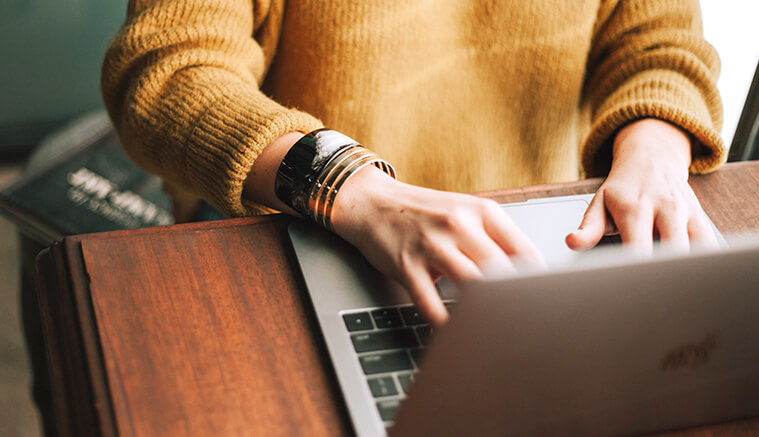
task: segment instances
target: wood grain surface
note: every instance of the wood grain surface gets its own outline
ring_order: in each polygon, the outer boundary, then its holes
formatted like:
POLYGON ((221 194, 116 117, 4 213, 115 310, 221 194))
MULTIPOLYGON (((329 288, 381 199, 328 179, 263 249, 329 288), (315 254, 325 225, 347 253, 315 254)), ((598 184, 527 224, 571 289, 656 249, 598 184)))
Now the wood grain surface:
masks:
POLYGON ((90 283, 91 296, 98 327, 120 436, 252 435, 300 435, 305 428, 312 435, 337 435, 347 432, 343 409, 334 407, 331 375, 325 372, 320 340, 310 332, 314 324, 299 288, 287 248, 284 220, 264 224, 153 235, 143 238, 118 239, 118 250, 114 250, 112 239, 84 240, 81 245, 90 283), (105 273, 116 268, 119 274, 105 273))
MULTIPOLYGON (((46 251, 39 260, 41 304, 52 368, 53 381, 62 435, 178 436, 315 435, 347 435, 353 433, 286 232, 287 217, 268 216, 72 237, 46 251)), ((715 174, 690 178, 707 213, 724 234, 759 230, 759 163, 731 164, 715 174)), ((538 197, 594 192, 601 181, 589 181, 480 193, 503 203, 538 197)), ((759 418, 665 434, 710 436, 759 435, 759 418)))

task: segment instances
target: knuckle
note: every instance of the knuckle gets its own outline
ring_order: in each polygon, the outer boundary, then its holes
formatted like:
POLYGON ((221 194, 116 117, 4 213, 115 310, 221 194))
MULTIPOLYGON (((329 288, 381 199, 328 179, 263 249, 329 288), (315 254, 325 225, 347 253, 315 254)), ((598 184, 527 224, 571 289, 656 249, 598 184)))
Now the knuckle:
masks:
POLYGON ((483 199, 479 205, 480 211, 483 216, 489 218, 495 218, 500 217, 506 215, 498 203, 492 200, 488 199, 483 199))
POLYGON ((467 224, 470 220, 470 213, 467 208, 461 207, 460 206, 452 209, 442 217, 441 223, 444 229, 453 232, 459 232, 467 229, 467 224))
POLYGON ((636 199, 627 197, 616 197, 611 206, 614 212, 625 215, 630 215, 636 213, 642 206, 640 201, 636 199))
POLYGON ((423 231, 420 235, 415 249, 419 252, 426 253, 434 252, 440 249, 437 249, 437 239, 432 232, 428 231, 423 231))
POLYGON ((399 255, 398 261, 397 263, 400 268, 402 276, 405 282, 410 282, 411 276, 412 276, 413 268, 415 263, 412 255, 405 251, 402 251, 399 255))
POLYGON ((667 212, 678 212, 683 209, 683 204, 677 196, 673 193, 666 193, 661 195, 657 201, 660 209, 667 212))
POLYGON ((426 264, 438 262, 446 258, 446 244, 439 233, 429 232, 425 232, 420 238, 417 251, 418 253, 416 264, 426 264))

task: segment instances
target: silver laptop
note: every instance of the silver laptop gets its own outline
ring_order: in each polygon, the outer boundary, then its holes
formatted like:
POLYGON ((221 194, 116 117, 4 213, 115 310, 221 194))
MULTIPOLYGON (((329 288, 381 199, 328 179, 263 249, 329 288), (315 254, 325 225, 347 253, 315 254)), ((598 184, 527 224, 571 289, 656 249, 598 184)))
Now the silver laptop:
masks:
POLYGON ((423 358, 423 368, 397 419, 393 435, 633 435, 759 415, 759 239, 735 242, 722 251, 697 252, 688 256, 659 254, 643 261, 607 251, 553 272, 472 283, 464 286, 450 323, 441 329, 435 345, 423 358))
MULTIPOLYGON (((451 361, 449 355, 442 359, 447 363, 436 363, 435 353, 445 353, 462 357, 463 346, 445 338, 455 331, 468 338, 464 342, 471 346, 484 328, 495 334, 505 330, 492 320, 491 324, 459 322, 459 308, 452 309, 454 323, 444 330, 439 346, 430 349, 432 358, 427 358, 429 348, 438 336, 419 316, 403 288, 374 270, 354 248, 333 235, 304 222, 296 221, 289 227, 290 236, 356 432, 361 436, 383 436, 392 425, 419 372, 422 361, 429 362, 425 367, 437 365, 444 368, 435 374, 446 374, 442 379, 428 377, 422 388, 414 388, 416 403, 406 408, 411 411, 418 409, 415 405, 430 397, 445 399, 454 407, 462 402, 457 396, 464 387, 456 386, 454 391, 444 396, 449 377, 458 378, 457 372, 473 372, 493 381, 509 382, 508 374, 484 374, 481 361, 464 365, 458 360, 451 361)), ((598 269, 616 257, 602 254, 600 263, 586 260, 565 246, 564 237, 578 226, 593 195, 580 195, 537 200, 503 206, 516 223, 532 240, 543 254, 554 272, 578 268, 589 263, 598 269)), ((557 341, 546 336, 556 325, 535 323, 546 319, 541 313, 555 308, 535 309, 522 320, 523 325, 508 327, 522 333, 542 327, 524 336, 537 350, 550 349, 557 341)), ((440 295, 450 308, 460 305, 467 310, 471 299, 483 305, 507 305, 502 302, 488 302, 488 293, 471 294, 455 304, 456 288, 443 281, 439 286, 440 295)), ((645 333, 637 322, 615 328, 637 338, 641 344, 625 343, 631 350, 647 345, 648 337, 660 335, 653 331, 645 333)), ((491 363, 503 358, 503 348, 509 341, 505 338, 480 349, 480 359, 491 363), (493 360, 488 359, 489 349, 494 352, 493 360)), ((599 338, 607 338, 610 326, 579 313, 574 315, 596 328, 599 338)), ((601 399, 611 402, 632 400, 620 396, 621 391, 611 383, 601 393, 601 399)), ((552 399, 551 385, 539 384, 529 389, 535 399, 552 399)), ((486 401, 507 404, 507 393, 514 399, 520 399, 522 394, 512 389, 486 401)), ((413 425, 425 426, 426 421, 408 418, 398 430, 417 429, 413 425)), ((593 282, 598 288, 618 290, 617 279, 606 282, 593 282)), ((570 408, 563 411, 571 418, 581 418, 583 411, 570 408)), ((530 431, 528 421, 517 420, 510 426, 530 431)), ((593 374, 584 379, 572 379, 571 384, 594 383, 593 374)), ((451 420, 469 422, 468 416, 455 414, 450 410, 451 420)), ((611 375, 623 377, 628 367, 620 366, 611 375)), ((483 408, 483 415, 500 414, 500 410, 483 408)), ((565 284, 559 280, 548 289, 561 290, 565 284)), ((529 366, 529 353, 516 362, 529 366)), ((427 421, 435 421, 436 413, 428 409, 427 421)), ((549 360, 562 367, 564 362, 556 356, 549 360)), ((619 430, 626 431, 628 423, 618 421, 619 430)), ((589 271, 585 278, 599 278, 595 271, 589 271)), ((684 341, 689 339, 686 332, 679 332, 684 341)), ((665 300, 667 293, 653 293, 665 300)), ((507 299, 508 294, 498 293, 499 298, 507 299)), ((482 398, 472 404, 482 407, 482 398)), ((636 417, 639 423, 646 422, 645 418, 636 417)), ((647 300, 656 307, 657 299, 647 300)), ((536 355, 535 359, 545 359, 545 355, 536 355)), ((597 429, 602 434, 611 428, 597 429)), ((642 387, 641 394, 651 395, 642 387)), ((549 278, 548 273, 535 278, 549 278)), ((645 404, 645 398, 634 399, 645 404)))

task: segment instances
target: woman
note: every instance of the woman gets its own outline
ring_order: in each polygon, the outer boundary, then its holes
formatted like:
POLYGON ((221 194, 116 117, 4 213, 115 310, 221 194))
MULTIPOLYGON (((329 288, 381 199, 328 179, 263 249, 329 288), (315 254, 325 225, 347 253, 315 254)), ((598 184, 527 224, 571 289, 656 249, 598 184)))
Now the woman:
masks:
POLYGON ((714 240, 687 180, 689 172, 709 172, 724 163, 725 151, 718 133, 721 123, 721 105, 715 85, 719 61, 713 49, 702 39, 698 0, 539 0, 530 2, 445 0, 417 2, 367 1, 132 0, 127 21, 106 55, 102 83, 106 104, 126 149, 139 164, 164 177, 176 198, 198 195, 229 216, 265 213, 271 208, 315 219, 358 247, 374 266, 405 284, 423 315, 435 325, 448 318, 433 283, 441 275, 457 282, 479 277, 489 266, 508 268, 512 255, 540 261, 540 255, 504 212, 488 201, 456 193, 571 180, 582 176, 607 176, 578 230, 566 239, 575 250, 593 247, 604 234, 618 230, 624 243, 649 252, 654 235, 686 249, 692 240, 714 240), (365 157, 351 172, 336 164, 346 150, 357 151, 353 137, 388 161, 365 157), (343 133, 325 131, 303 136, 326 125, 343 133), (389 177, 393 164, 399 180, 389 177))

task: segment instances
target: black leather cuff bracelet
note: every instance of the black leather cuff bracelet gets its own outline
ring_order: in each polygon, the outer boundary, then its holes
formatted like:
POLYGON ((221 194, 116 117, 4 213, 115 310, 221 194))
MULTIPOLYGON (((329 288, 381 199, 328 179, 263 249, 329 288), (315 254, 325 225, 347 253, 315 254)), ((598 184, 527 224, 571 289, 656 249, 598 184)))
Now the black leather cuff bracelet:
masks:
POLYGON ((308 134, 298 141, 289 151, 281 163, 275 181, 275 193, 279 199, 299 213, 327 229, 332 230, 331 217, 335 200, 340 189, 351 175, 368 165, 373 165, 395 179, 395 170, 389 163, 383 160, 376 154, 362 147, 354 140, 336 131, 325 129, 319 129, 308 134))
POLYGON ((357 142, 349 137, 336 131, 327 129, 318 129, 302 137, 289 151, 281 163, 275 181, 275 193, 280 200, 304 216, 308 216, 308 203, 310 192, 321 172, 331 160, 341 152, 348 148, 358 146, 357 142))

